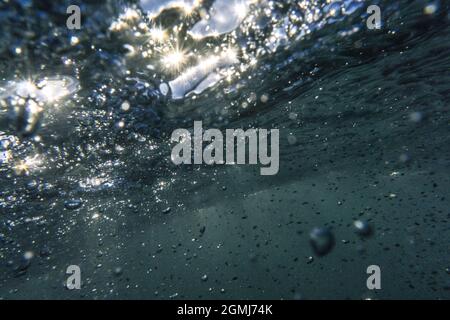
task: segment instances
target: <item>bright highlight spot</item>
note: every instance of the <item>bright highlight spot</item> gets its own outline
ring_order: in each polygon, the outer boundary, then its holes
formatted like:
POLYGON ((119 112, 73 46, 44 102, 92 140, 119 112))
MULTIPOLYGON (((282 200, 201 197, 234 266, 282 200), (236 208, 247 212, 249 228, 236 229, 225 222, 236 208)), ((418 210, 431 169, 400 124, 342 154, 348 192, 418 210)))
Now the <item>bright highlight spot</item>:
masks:
POLYGON ((162 63, 164 68, 168 70, 177 71, 178 71, 183 67, 186 62, 187 58, 185 53, 182 51, 178 49, 174 49, 174 50, 170 52, 162 58, 162 63))
POLYGON ((164 30, 161 30, 163 29, 159 27, 155 27, 150 30, 150 35, 151 39, 155 41, 156 42, 163 42, 166 38, 166 34, 164 30))

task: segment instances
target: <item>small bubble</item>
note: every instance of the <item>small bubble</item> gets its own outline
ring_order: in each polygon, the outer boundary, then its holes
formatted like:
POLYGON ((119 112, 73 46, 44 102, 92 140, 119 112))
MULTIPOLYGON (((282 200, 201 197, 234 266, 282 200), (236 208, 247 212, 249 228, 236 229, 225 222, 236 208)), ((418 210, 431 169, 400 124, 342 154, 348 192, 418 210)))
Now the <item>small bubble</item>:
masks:
POLYGON ((399 161, 402 163, 406 163, 410 161, 411 159, 411 158, 408 154, 404 153, 399 156, 399 161))
POLYGON ((22 272, 26 271, 30 266, 31 264, 31 262, 34 256, 34 253, 30 251, 28 251, 24 253, 16 269, 17 271, 22 272))
POLYGON ((24 253, 23 258, 26 260, 30 260, 34 257, 34 253, 30 251, 28 251, 24 253))
POLYGON ((170 90, 169 86, 165 83, 162 83, 159 88, 161 93, 165 96, 167 96, 167 94, 168 94, 170 90))
POLYGON ((269 100, 269 96, 267 94, 263 94, 260 99, 262 103, 267 103, 269 100))
POLYGON ((77 43, 78 45, 80 41, 78 37, 74 36, 73 35, 70 39, 70 44, 73 46, 77 45, 77 43))
POLYGON ((366 237, 372 235, 373 231, 373 230, 369 223, 365 221, 360 220, 356 220, 353 224, 356 230, 356 233, 362 236, 366 237))
POLYGON ((122 121, 118 121, 116 124, 116 128, 119 129, 123 129, 125 126, 125 122, 121 120, 122 121))
POLYGON ((115 267, 117 268, 114 268, 113 272, 115 276, 119 276, 122 275, 123 271, 124 270, 120 267, 115 267))
POLYGON ((121 105, 121 110, 124 112, 126 112, 130 110, 130 103, 128 101, 124 101, 121 105))
POLYGON ((29 181, 26 185, 26 189, 30 191, 32 191, 37 189, 39 184, 38 183, 36 180, 33 180, 29 181))
POLYGON ((297 139, 293 134, 289 134, 287 138, 289 145, 295 145, 297 143, 297 139))
POLYGON ((69 200, 64 203, 65 208, 69 210, 75 210, 81 207, 82 205, 82 201, 78 199, 72 199, 74 200, 69 200))
POLYGON ((314 228, 310 234, 310 243, 312 247, 315 254, 319 256, 324 256, 331 252, 335 244, 335 240, 333 234, 329 228, 314 228))
POLYGON ((424 9, 424 13, 427 15, 431 15, 435 13, 436 13, 436 12, 438 8, 437 4, 435 3, 430 3, 432 4, 428 4, 424 9))
POLYGON ((410 121, 416 123, 420 123, 423 119, 423 114, 420 112, 414 112, 409 115, 409 117, 410 121))
POLYGON ((177 298, 179 294, 177 293, 175 293, 171 295, 170 294, 169 299, 173 299, 177 298))

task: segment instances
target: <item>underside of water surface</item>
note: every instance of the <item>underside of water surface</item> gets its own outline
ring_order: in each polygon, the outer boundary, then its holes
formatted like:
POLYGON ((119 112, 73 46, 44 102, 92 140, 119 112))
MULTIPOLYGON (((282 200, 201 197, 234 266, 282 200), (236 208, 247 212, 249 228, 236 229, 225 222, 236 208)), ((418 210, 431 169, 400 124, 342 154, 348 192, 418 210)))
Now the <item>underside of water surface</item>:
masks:
POLYGON ((0 299, 449 299, 450 291, 450 12, 447 0, 308 0, 100 1, 0 0, 0 299), (192 130, 195 121, 201 120, 205 129, 280 129, 278 175, 261 176, 259 165, 175 165, 171 160, 173 130, 181 128, 192 130), (66 270, 73 264, 81 269, 81 290, 68 290, 66 270), (67 23, 69 5, 81 7, 81 29, 69 30, 67 23), (367 268, 374 265, 381 269, 381 290, 369 290, 367 268), (381 25, 368 29, 369 5, 381 8, 381 25))

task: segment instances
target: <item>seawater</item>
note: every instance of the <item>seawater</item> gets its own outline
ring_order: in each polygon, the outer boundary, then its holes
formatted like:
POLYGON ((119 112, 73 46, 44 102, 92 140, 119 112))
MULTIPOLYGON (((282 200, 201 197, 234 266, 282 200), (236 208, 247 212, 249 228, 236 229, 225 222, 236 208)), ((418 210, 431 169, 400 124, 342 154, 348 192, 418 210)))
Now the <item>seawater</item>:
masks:
POLYGON ((447 1, 245 1, 245 15, 237 15, 230 26, 212 22, 216 29, 211 37, 203 21, 215 4, 206 0, 199 6, 173 6, 167 0, 161 10, 139 1, 81 1, 82 29, 69 31, 66 26, 68 1, 0 1, 0 297, 4 299, 34 298, 249 299, 333 299, 449 298, 449 181, 450 19, 447 1), (193 165, 175 166, 171 161, 171 133, 178 128, 192 128, 194 121, 202 121, 205 129, 280 129, 280 170, 276 176, 260 176, 258 167, 193 165), (174 99, 166 86, 210 58, 232 49, 238 62, 224 65, 174 99), (81 267, 82 290, 66 290, 67 268, 72 264, 81 267), (379 5, 383 17, 380 31, 366 28, 368 5, 379 5), (382 290, 369 290, 366 285, 368 266, 380 266, 382 290), (147 10, 158 10, 151 19, 147 10))

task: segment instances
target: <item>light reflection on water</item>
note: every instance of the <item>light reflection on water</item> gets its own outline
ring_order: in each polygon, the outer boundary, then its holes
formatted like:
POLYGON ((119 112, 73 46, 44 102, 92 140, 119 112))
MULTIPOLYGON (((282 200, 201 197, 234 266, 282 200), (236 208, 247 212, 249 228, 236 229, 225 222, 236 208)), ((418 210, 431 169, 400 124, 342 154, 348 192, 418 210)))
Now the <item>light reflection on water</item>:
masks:
MULTIPOLYGON (((373 33, 365 28, 367 1, 217 1, 214 6, 210 1, 141 1, 143 8, 153 12, 151 20, 138 6, 109 2, 85 5, 89 12, 84 29, 75 34, 48 23, 65 5, 53 4, 51 10, 34 9, 36 14, 49 16, 45 19, 27 18, 37 38, 7 32, 0 44, 0 53, 11 61, 1 71, 0 182, 0 225, 1 255, 12 262, 0 280, 8 289, 0 290, 0 296, 12 295, 15 260, 31 248, 37 253, 46 245, 55 249, 49 259, 61 269, 70 257, 90 266, 103 259, 103 268, 94 268, 90 274, 97 276, 105 269, 122 265, 135 286, 140 280, 149 285, 137 292, 165 298, 178 292, 180 280, 164 285, 169 278, 191 279, 198 269, 219 283, 205 294, 202 287, 179 291, 186 297, 292 297, 304 284, 322 276, 320 270, 348 261, 365 262, 365 256, 355 254, 367 248, 370 258, 387 256, 386 263, 398 256, 394 250, 408 241, 422 250, 441 250, 441 243, 429 248, 428 241, 441 226, 428 221, 442 219, 444 201, 431 201, 436 210, 415 207, 415 198, 440 199, 440 190, 449 184, 442 173, 435 183, 422 176, 423 172, 440 172, 448 161, 445 114, 448 98, 442 66, 448 66, 448 8, 436 1, 369 1, 382 6, 385 30, 373 33), (282 130, 282 168, 277 180, 261 180, 247 167, 176 168, 170 164, 170 132, 175 128, 190 127, 194 118, 216 128, 278 127, 282 130), (329 264, 309 259, 308 240, 303 237, 313 226, 331 224, 339 241, 329 264), (348 228, 359 215, 375 223, 380 231, 372 241, 359 241, 348 228), (137 275, 141 265, 159 275, 151 284, 137 275), (236 273, 252 289, 251 293, 228 282, 236 273), (42 113, 24 108, 30 98, 42 108, 42 113), (252 272, 230 268, 242 262, 250 263, 252 272), (422 232, 409 223, 413 221, 430 227, 422 232), (185 265, 194 267, 172 273, 172 266, 185 265), (26 128, 23 122, 33 125, 22 134, 16 127, 26 128), (207 265, 212 260, 223 276, 207 265), (159 262, 154 265, 146 260, 147 255, 159 262), (219 285, 232 287, 223 294, 219 285), (424 221, 418 211, 431 215, 424 221), (266 268, 275 282, 267 280, 266 268), (260 288, 270 282, 272 290, 260 288), (223 15, 232 16, 222 25, 223 15), (136 250, 151 247, 154 252, 136 250), (178 9, 162 10, 167 5, 178 9)), ((96 297, 114 297, 107 289, 88 282, 96 297)), ((45 264, 30 267, 30 272, 52 275, 45 264)), ((126 285, 118 284, 122 295, 134 297, 126 285)), ((418 265, 407 245, 408 265, 418 265)), ((421 296, 432 297, 433 290, 422 286, 421 296)), ((22 29, 8 20, 4 30, 22 29)), ((314 296, 314 284, 302 289, 314 296)), ((325 294, 341 298, 338 291, 325 294)), ((399 296, 393 288, 386 295, 399 296)), ((4 15, 17 15, 13 8, 4 15)), ((329 286, 340 288, 339 280, 329 286)), ((350 292, 349 296, 358 297, 363 294, 350 292)), ((345 289, 358 286, 352 282, 345 289)))

